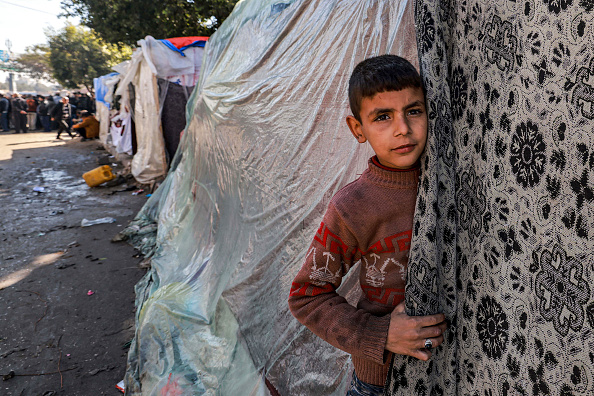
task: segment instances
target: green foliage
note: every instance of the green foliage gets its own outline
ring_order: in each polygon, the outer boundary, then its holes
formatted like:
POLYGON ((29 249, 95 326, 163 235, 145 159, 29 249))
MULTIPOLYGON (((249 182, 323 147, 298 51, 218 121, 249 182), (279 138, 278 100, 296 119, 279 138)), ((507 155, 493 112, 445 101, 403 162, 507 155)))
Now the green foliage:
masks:
POLYGON ((52 70, 49 63, 49 47, 46 45, 39 44, 33 46, 27 47, 24 54, 21 54, 15 62, 20 70, 28 74, 35 79, 43 79, 47 80, 51 79, 51 74, 52 70))
POLYGON ((93 79, 111 72, 111 67, 131 57, 132 48, 122 45, 118 46, 106 43, 91 30, 78 26, 68 25, 58 32, 47 31, 49 47, 49 64, 52 70, 52 77, 66 88, 75 89, 84 85, 89 91, 93 91, 93 79))
POLYGON ((62 8, 67 16, 75 16, 80 18, 83 24, 93 29, 106 41, 115 44, 124 43, 130 45, 135 45, 137 41, 148 35, 158 39, 187 36, 210 36, 231 12, 237 0, 164 0, 160 1, 150 0, 62 0, 62 8))

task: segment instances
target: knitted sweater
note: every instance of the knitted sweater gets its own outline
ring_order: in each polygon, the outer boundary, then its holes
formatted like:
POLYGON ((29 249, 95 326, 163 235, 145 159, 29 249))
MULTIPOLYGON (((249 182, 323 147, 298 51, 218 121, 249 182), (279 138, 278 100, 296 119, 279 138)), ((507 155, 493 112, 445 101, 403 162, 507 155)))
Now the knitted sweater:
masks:
POLYGON ((385 168, 373 157, 361 177, 343 188, 333 197, 321 224, 308 251, 303 265, 293 282, 289 299, 289 306, 292 314, 315 334, 334 346, 351 354, 356 373, 360 380, 371 384, 384 386, 392 353, 385 350, 391 312, 403 299, 419 173, 418 169, 402 171, 385 168), (352 306, 341 296, 336 293, 342 279, 355 264, 360 264, 360 283, 363 293, 356 307, 352 306))

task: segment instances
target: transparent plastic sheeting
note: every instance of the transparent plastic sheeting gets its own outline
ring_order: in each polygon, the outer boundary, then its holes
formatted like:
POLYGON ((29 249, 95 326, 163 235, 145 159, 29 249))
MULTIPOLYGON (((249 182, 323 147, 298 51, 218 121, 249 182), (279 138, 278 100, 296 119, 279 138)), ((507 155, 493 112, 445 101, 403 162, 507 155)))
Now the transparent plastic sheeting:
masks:
POLYGON ((162 78, 186 86, 194 86, 199 75, 204 49, 199 47, 191 47, 183 51, 186 56, 172 50, 160 41, 148 36, 144 39, 138 41, 139 48, 134 51, 132 58, 122 76, 115 94, 121 96, 121 112, 130 112, 135 120, 137 149, 131 163, 131 172, 135 179, 141 183, 150 183, 164 176, 167 172, 168 164, 161 123, 161 113, 167 90, 159 90, 156 78, 162 78), (134 88, 135 98, 133 106, 130 104, 130 83, 134 88))
MULTIPOLYGON (((137 286, 137 330, 129 355, 126 383, 127 395, 267 395, 266 379, 282 395, 344 395, 353 369, 348 355, 315 337, 292 317, 287 307, 288 292, 332 195, 366 168, 372 149, 358 144, 346 126, 345 117, 350 114, 347 97, 348 78, 354 66, 365 58, 386 53, 401 54, 418 64, 411 2, 405 1, 264 1, 242 0, 206 45, 200 81, 187 106, 188 125, 166 180, 137 216, 137 229, 154 219, 158 225, 151 270, 137 286)), ((340 290, 351 302, 357 299, 356 274, 345 281, 340 290)))

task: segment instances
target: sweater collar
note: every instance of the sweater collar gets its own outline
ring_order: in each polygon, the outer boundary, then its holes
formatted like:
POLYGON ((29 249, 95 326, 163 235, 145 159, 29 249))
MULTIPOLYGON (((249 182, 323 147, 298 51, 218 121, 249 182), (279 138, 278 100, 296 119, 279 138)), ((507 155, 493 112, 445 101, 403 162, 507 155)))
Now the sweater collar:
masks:
POLYGON ((364 176, 372 182, 378 184, 388 187, 392 187, 396 188, 401 187, 412 187, 417 185, 420 173, 420 166, 418 162, 413 168, 404 170, 389 168, 380 164, 376 156, 369 158, 368 165, 368 170, 361 176, 364 176))

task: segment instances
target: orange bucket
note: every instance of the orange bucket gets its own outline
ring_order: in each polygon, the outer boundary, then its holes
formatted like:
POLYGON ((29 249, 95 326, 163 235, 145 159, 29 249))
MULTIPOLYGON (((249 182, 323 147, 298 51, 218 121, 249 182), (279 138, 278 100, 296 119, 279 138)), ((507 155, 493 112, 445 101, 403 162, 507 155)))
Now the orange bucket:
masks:
POLYGON ((104 165, 83 174, 82 176, 85 181, 89 187, 94 187, 111 180, 116 177, 112 172, 112 168, 108 165, 104 165))

